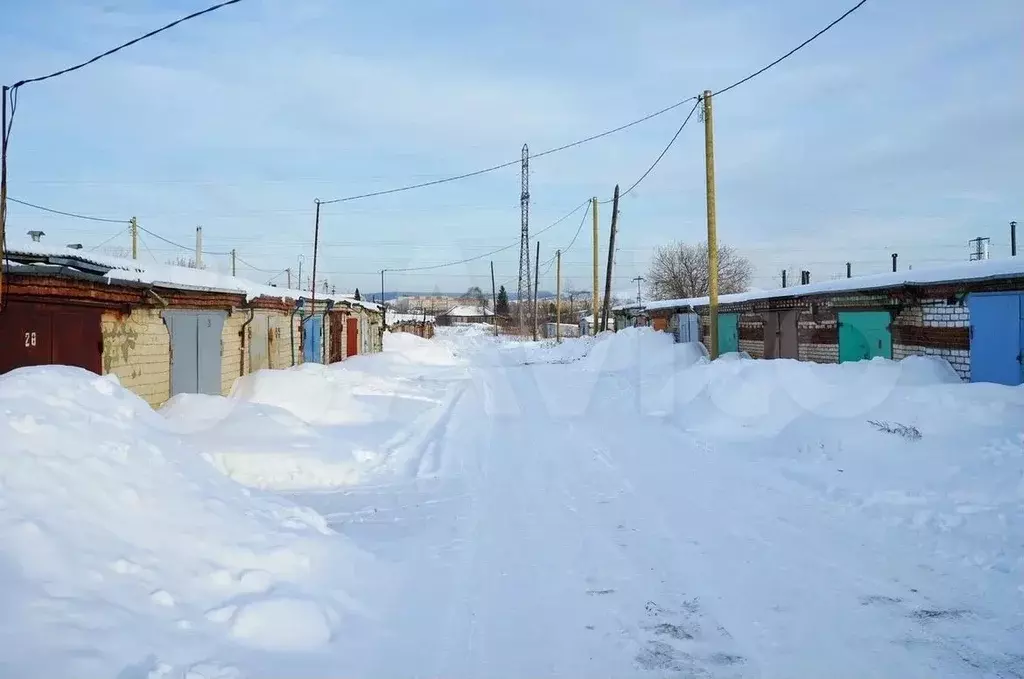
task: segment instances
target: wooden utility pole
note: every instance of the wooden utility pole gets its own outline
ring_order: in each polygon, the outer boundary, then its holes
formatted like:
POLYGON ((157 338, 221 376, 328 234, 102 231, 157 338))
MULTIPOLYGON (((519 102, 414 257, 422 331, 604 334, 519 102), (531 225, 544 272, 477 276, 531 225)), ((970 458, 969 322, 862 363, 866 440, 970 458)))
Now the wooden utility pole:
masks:
POLYGON ((539 266, 540 243, 538 239, 536 243, 535 270, 534 269, 535 278, 533 294, 533 340, 537 342, 538 336, 538 326, 539 322, 538 307, 539 266))
POLYGON ((318 252, 319 226, 320 216, 320 202, 317 198, 315 201, 315 216, 314 239, 314 246, 312 267, 311 292, 310 316, 314 315, 315 307, 316 285, 316 271, 318 252))
POLYGON ((709 290, 710 355, 713 360, 719 356, 718 334, 718 256, 716 214, 712 101, 712 91, 705 90, 702 98, 705 129, 706 190, 707 212, 707 231, 709 290))
POLYGON ((492 285, 492 300, 493 314, 492 318, 494 323, 494 332, 495 336, 498 336, 498 323, 497 306, 496 291, 494 269, 493 260, 490 261, 490 266, 492 285))
POLYGON ((236 276, 236 250, 233 248, 231 251, 231 273, 233 277, 236 276))
POLYGON ((607 263, 604 301, 601 322, 601 332, 608 330, 608 322, 611 294, 612 275, 618 215, 619 193, 619 185, 617 184, 614 189, 612 213, 610 230, 609 249, 607 263))
POLYGON ((560 249, 556 251, 556 342, 560 343, 561 339, 561 253, 560 249))
POLYGON ((136 217, 133 216, 130 221, 131 237, 132 248, 131 251, 133 260, 138 260, 138 226, 136 217))
POLYGON ((2 101, 0 119, 0 311, 5 297, 3 290, 3 263, 5 259, 5 245, 7 198, 7 166, 8 144, 8 112, 7 108, 9 87, 5 85, 2 88, 2 101))
POLYGON ((593 288, 592 311, 593 315, 592 334, 596 336, 599 311, 599 228, 598 199, 593 197, 592 202, 593 238, 593 288))

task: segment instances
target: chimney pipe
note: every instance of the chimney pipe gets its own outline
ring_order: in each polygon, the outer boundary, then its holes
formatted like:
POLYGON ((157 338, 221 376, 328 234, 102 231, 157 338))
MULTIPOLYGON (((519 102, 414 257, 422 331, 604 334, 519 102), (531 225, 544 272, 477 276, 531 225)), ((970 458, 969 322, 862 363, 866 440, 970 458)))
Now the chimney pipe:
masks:
POLYGON ((895 272, 897 271, 897 265, 898 253, 892 253, 891 258, 892 256, 892 271, 895 272))
POLYGON ((1017 221, 1010 221, 1010 232, 1011 252, 1011 256, 1017 256, 1017 242, 1016 233, 1017 221))
POLYGON ((852 274, 851 262, 847 262, 846 265, 846 276, 847 278, 851 278, 852 274))

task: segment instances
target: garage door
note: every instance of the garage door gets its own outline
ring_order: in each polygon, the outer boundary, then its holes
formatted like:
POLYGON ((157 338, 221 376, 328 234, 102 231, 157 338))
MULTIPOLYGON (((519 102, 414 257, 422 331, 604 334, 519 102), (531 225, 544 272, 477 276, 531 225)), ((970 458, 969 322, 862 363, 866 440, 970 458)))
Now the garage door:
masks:
POLYGON ((318 315, 314 315, 303 320, 303 360, 307 363, 318 363, 322 362, 322 317, 318 315))
POLYGON ((98 374, 102 374, 102 339, 101 310, 97 308, 10 301, 0 313, 0 374, 21 367, 37 365, 67 365, 80 367, 98 374))
POLYGON ((1016 385, 1024 383, 1024 293, 997 293, 993 294, 971 294, 968 299, 971 326, 970 331, 971 381, 1016 385))
POLYGON ((162 314, 170 336, 171 396, 181 393, 197 393, 220 395, 222 390, 222 356, 221 337, 227 312, 167 311, 162 314))
POLYGON ((839 363, 870 359, 875 357, 892 358, 891 317, 889 311, 841 311, 838 316, 839 324, 839 363))
POLYGON ((718 314, 718 336, 719 354, 734 352, 739 351, 738 338, 738 314, 718 314))
POLYGON ((768 359, 779 358, 798 358, 798 311, 794 309, 766 312, 764 316, 764 358, 768 359))

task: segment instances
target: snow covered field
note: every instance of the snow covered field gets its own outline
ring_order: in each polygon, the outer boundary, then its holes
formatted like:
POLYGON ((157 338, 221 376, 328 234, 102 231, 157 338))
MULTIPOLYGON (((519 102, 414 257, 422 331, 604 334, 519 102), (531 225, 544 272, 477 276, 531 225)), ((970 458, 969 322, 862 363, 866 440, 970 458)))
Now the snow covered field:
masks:
POLYGON ((667 335, 639 330, 554 344, 509 342, 472 328, 447 331, 429 341, 401 334, 386 337, 385 353, 336 364, 263 372, 239 380, 231 397, 179 396, 157 412, 112 381, 72 368, 28 368, 0 376, 0 677, 222 678, 233 677, 1024 677, 1024 388, 959 383, 945 363, 921 358, 826 366, 726 356, 710 364, 698 345, 675 345, 667 335))

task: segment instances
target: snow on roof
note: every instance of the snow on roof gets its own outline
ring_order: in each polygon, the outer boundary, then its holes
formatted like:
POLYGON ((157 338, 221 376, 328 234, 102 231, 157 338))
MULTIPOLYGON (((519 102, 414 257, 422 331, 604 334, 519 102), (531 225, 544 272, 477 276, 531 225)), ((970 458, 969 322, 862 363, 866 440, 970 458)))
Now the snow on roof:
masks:
MULTIPOLYGON (((87 251, 32 242, 14 244, 8 247, 6 253, 7 258, 22 263, 36 259, 43 263, 62 264, 73 267, 85 263, 108 270, 102 275, 111 281, 136 282, 174 289, 214 291, 245 294, 247 301, 260 297, 287 299, 312 298, 311 291, 295 290, 258 283, 247 279, 211 271, 165 264, 149 264, 134 260, 93 253, 87 251)), ((380 307, 374 303, 356 299, 348 295, 316 293, 316 299, 327 299, 360 307, 373 311, 379 311, 380 307)))
MULTIPOLYGON (((777 298, 798 297, 822 294, 882 289, 910 285, 920 285, 996 279, 1024 276, 1024 257, 972 261, 925 269, 899 271, 845 278, 770 290, 760 290, 719 296, 719 304, 728 304, 777 298)), ((655 301, 644 304, 644 309, 651 310, 689 306, 707 306, 710 298, 704 297, 655 301)), ((615 307, 619 310, 636 308, 635 304, 615 307)))
POLYGON ((386 315, 388 324, 407 322, 434 322, 434 316, 412 313, 400 313, 387 309, 386 315))
POLYGON ((447 316, 460 317, 493 316, 493 312, 485 307, 462 305, 457 305, 442 315, 447 316))

